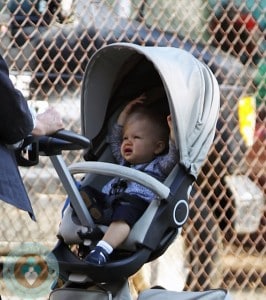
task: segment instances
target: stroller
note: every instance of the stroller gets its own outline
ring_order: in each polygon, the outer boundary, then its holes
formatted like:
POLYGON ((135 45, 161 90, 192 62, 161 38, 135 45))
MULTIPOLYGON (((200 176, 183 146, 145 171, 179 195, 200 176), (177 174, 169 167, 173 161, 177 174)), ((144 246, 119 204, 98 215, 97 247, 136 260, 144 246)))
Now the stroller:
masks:
MULTIPOLYGON (((167 47, 145 47, 124 43, 115 43, 102 48, 95 53, 89 62, 84 75, 81 99, 81 114, 82 136, 64 131, 57 133, 53 139, 49 138, 49 146, 46 140, 41 142, 38 147, 41 153, 49 156, 70 199, 70 203, 65 210, 58 233, 58 242, 52 252, 58 261, 60 277, 64 284, 51 292, 49 300, 70 299, 131 299, 128 284, 128 278, 135 273, 145 264, 161 256, 176 238, 189 215, 188 199, 192 185, 213 141, 219 108, 219 91, 217 82, 210 69, 184 50, 167 47), (108 131, 127 102, 144 93, 153 99, 153 104, 166 113, 171 113, 180 160, 163 183, 142 172, 115 164, 106 138, 108 131), (81 186, 88 184, 100 189, 107 180, 113 177, 119 177, 137 182, 152 190, 157 196, 150 204, 142 216, 133 227, 126 241, 117 249, 107 263, 99 266, 87 262, 76 252, 82 253, 87 246, 98 241, 106 228, 100 224, 95 224, 80 194, 75 179, 76 174, 82 175, 81 186), (86 148, 84 152, 85 161, 66 166, 61 155, 61 150, 69 150, 86 148)), ((141 293, 138 299, 229 299, 228 293, 223 290, 214 290, 202 292, 172 292, 161 289, 151 289, 141 293)))

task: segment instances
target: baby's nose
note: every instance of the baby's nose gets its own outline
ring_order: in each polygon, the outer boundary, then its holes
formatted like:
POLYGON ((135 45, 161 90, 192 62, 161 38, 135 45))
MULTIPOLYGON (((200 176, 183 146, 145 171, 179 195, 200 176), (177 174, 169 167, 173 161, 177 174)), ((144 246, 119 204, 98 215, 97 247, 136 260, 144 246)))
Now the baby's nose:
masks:
POLYGON ((129 137, 128 138, 126 141, 126 144, 131 144, 133 140, 133 138, 129 137))

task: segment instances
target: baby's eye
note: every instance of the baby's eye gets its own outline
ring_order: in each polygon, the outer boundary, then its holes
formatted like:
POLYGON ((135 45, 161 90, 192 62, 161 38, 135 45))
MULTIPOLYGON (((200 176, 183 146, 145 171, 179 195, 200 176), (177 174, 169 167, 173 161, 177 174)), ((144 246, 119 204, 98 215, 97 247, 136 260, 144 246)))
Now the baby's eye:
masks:
POLYGON ((124 135, 123 140, 127 140, 128 138, 129 137, 125 136, 124 135))
POLYGON ((140 139, 140 136, 134 136, 134 139, 140 139))

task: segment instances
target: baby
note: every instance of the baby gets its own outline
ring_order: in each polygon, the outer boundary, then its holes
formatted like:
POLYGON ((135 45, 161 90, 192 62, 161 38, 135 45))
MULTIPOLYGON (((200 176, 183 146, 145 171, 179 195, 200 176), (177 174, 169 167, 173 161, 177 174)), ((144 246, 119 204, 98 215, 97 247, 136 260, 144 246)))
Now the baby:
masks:
MULTIPOLYGON (((163 182, 178 161, 178 156, 174 141, 174 137, 171 116, 163 116, 158 112, 150 107, 145 106, 145 96, 140 96, 127 104, 120 114, 110 136, 110 143, 113 154, 119 164, 133 168, 144 172, 152 176, 163 182)), ((135 182, 127 181, 121 178, 114 178, 103 187, 102 191, 104 196, 112 197, 112 213, 110 223, 108 228, 102 239, 97 244, 94 250, 89 253, 86 258, 88 262, 101 265, 107 262, 110 254, 116 248, 127 238, 131 228, 141 216, 149 204, 156 196, 152 191, 135 182)))

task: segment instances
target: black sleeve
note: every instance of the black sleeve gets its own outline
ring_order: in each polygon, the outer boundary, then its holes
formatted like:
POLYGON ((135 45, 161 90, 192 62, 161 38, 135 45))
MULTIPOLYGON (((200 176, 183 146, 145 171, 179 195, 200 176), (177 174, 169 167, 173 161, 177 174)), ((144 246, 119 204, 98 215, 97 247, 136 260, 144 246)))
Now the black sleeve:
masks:
POLYGON ((7 66, 4 60, 0 54, 0 97, 1 101, 0 116, 0 120, 1 124, 0 129, 0 143, 12 144, 17 142, 21 140, 31 133, 33 126, 33 122, 29 108, 27 102, 23 96, 19 91, 15 89, 9 77, 9 74, 7 66))

